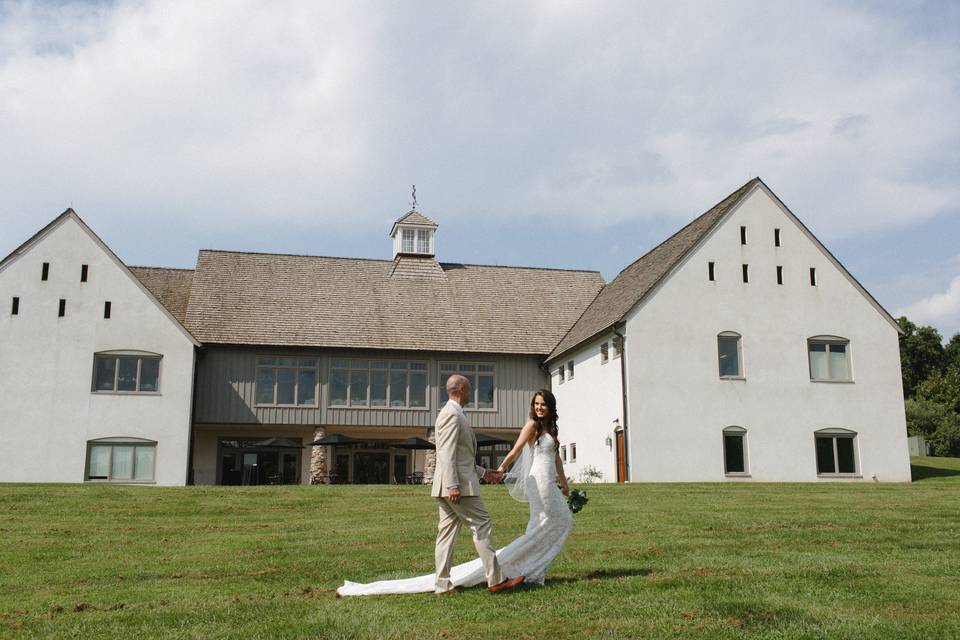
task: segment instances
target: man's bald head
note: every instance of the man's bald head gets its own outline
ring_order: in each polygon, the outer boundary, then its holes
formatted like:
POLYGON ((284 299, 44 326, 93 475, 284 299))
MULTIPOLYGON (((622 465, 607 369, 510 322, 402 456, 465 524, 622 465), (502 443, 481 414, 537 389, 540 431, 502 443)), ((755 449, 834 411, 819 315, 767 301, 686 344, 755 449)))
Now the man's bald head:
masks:
POLYGON ((457 401, 463 407, 469 400, 471 388, 469 380, 463 376, 458 374, 454 374, 448 377, 446 384, 446 390, 448 397, 457 401))

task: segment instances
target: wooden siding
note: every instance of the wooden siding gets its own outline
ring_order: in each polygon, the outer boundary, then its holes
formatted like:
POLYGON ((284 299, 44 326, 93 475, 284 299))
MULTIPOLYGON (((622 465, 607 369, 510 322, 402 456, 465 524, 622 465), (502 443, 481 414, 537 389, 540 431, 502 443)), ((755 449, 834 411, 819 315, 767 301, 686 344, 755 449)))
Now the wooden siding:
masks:
POLYGON ((496 366, 496 387, 495 410, 468 411, 472 426, 479 428, 520 428, 528 415, 530 398, 537 389, 549 386, 549 379, 540 366, 540 358, 535 356, 491 355, 408 352, 388 352, 293 350, 288 348, 232 347, 215 346, 206 348, 197 365, 197 378, 195 423, 282 424, 291 425, 432 427, 436 419, 439 388, 439 367, 441 362, 491 362, 496 366), (424 409, 383 409, 328 407, 331 358, 397 359, 426 361, 428 365, 428 407, 424 409), (257 407, 254 402, 257 357, 266 355, 312 357, 319 359, 319 407, 257 407))

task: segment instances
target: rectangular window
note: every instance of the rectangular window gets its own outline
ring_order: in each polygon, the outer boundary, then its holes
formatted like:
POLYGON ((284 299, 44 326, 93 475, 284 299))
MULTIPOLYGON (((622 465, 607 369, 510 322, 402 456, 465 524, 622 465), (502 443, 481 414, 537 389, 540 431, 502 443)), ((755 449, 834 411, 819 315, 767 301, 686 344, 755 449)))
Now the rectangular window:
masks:
POLYGON ((576 462, 577 452, 575 443, 571 443, 569 446, 570 456, 570 462, 576 462))
POLYGON ((89 443, 88 448, 88 460, 85 480, 102 481, 131 482, 152 482, 155 478, 155 456, 156 444, 123 443, 111 444, 89 443))
POLYGON ((783 267, 778 265, 776 268, 776 272, 777 284, 782 286, 783 282, 783 267))
POLYGON ((822 340, 808 340, 810 379, 816 381, 851 381, 851 375, 849 361, 849 351, 847 342, 822 340))
POLYGON ((83 282, 87 282, 88 280, 88 265, 84 264, 82 265, 81 266, 81 272, 80 281, 83 282))
POLYGON ((112 305, 111 301, 105 301, 104 306, 104 313, 103 315, 104 319, 110 319, 111 317, 112 305))
POLYGON ((724 433, 724 452, 725 474, 738 474, 746 472, 744 438, 744 434, 740 433, 724 433))
POLYGON ((20 300, 19 297, 14 296, 12 299, 11 315, 18 315, 19 313, 20 300))
POLYGON ((414 253, 414 246, 415 230, 411 229, 402 229, 402 251, 405 253, 414 253))
POLYGON ((417 230, 417 253, 430 254, 430 232, 427 230, 417 230))
POLYGON ((708 277, 709 281, 715 281, 715 262, 708 262, 708 277))
POLYGON ((567 462, 567 448, 565 445, 561 445, 560 450, 561 459, 563 462, 567 462))
POLYGON ((567 364, 567 379, 572 380, 574 376, 574 361, 570 360, 567 364))
POLYGON ((746 245, 747 243, 746 227, 741 225, 740 230, 741 245, 746 245))
POLYGON ((744 284, 749 282, 748 265, 749 264, 743 264, 742 267, 742 276, 744 284))
POLYGON ((614 353, 613 356, 615 359, 621 357, 623 350, 623 338, 620 336, 615 336, 612 341, 614 353))
POLYGON ((810 282, 811 286, 816 286, 817 282, 816 281, 816 269, 811 267, 809 270, 810 278, 810 282))
POLYGON ((152 393, 159 393, 160 356, 95 354, 93 392, 152 393))
POLYGON ((43 281, 47 281, 49 277, 49 263, 47 262, 42 263, 42 267, 41 280, 43 281))
POLYGON ((853 475, 857 473, 855 449, 855 434, 820 434, 815 437, 816 449, 817 471, 818 475, 831 474, 844 474, 853 475))
POLYGON ((722 334, 718 336, 718 346, 719 374, 721 378, 726 377, 733 377, 737 378, 742 377, 741 373, 740 358, 740 336, 733 334, 722 334))
POLYGON ((473 390, 470 403, 464 408, 474 410, 491 410, 496 408, 496 376, 495 365, 491 363, 462 363, 444 362, 440 364, 439 381, 438 406, 442 407, 448 400, 446 392, 446 382, 449 376, 454 373, 462 375, 468 379, 473 390))
POLYGON ((607 342, 603 342, 600 346, 601 364, 606 364, 609 360, 609 346, 607 342))
POLYGON ((60 299, 59 302, 58 313, 58 317, 63 317, 65 316, 66 304, 66 300, 64 299, 60 299))
POLYGON ((423 362, 338 358, 331 361, 331 392, 330 407, 370 407, 379 409, 394 408, 425 408, 427 404, 427 364, 423 362))
POLYGON ((565 365, 561 365, 558 369, 558 379, 560 384, 564 383, 565 381, 565 365))
POLYGON ((313 357, 268 356, 257 357, 255 400, 256 405, 299 406, 317 407, 318 359, 313 357))
POLYGON ((781 245, 781 238, 780 229, 775 227, 774 232, 774 239, 775 247, 780 247, 781 245))

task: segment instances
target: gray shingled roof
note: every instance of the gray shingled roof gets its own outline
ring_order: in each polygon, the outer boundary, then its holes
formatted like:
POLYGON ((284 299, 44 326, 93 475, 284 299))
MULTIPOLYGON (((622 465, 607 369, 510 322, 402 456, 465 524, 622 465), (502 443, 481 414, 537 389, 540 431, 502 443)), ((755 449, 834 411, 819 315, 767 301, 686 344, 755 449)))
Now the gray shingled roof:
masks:
POLYGON ((439 226, 433 221, 416 210, 411 210, 393 223, 390 234, 392 237, 396 229, 397 225, 404 224, 423 226, 428 226, 435 229, 439 226))
POLYGON ((548 356, 548 360, 559 356, 612 327, 623 319, 627 312, 643 299, 724 216, 761 181, 755 177, 662 243, 621 271, 615 279, 605 286, 592 303, 548 356))
POLYGON ((283 345, 340 348, 398 349, 547 355, 594 298, 604 283, 598 272, 439 263, 443 276, 416 277, 407 269, 402 277, 391 276, 395 261, 230 252, 204 250, 199 253, 186 324, 202 343, 283 345))
POLYGON ((127 267, 136 277, 181 323, 185 323, 194 270, 182 269, 131 266, 127 267))

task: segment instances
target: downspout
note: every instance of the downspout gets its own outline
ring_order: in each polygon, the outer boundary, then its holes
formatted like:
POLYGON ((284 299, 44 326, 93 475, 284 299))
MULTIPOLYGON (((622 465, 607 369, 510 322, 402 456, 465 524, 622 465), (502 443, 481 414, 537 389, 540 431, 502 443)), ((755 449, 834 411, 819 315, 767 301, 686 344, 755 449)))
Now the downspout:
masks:
POLYGON ((197 386, 199 362, 203 357, 204 353, 202 347, 195 347, 194 352, 194 363, 193 380, 191 392, 191 404, 190 421, 188 433, 188 454, 187 459, 188 465, 187 486, 194 485, 194 429, 197 401, 197 386))
POLYGON ((621 332, 617 325, 613 325, 613 333, 620 338, 621 351, 620 355, 621 367, 622 422, 621 424, 622 428, 624 445, 624 461, 625 473, 624 482, 629 482, 630 478, 630 453, 628 431, 628 401, 626 379, 626 338, 625 334, 621 332))

